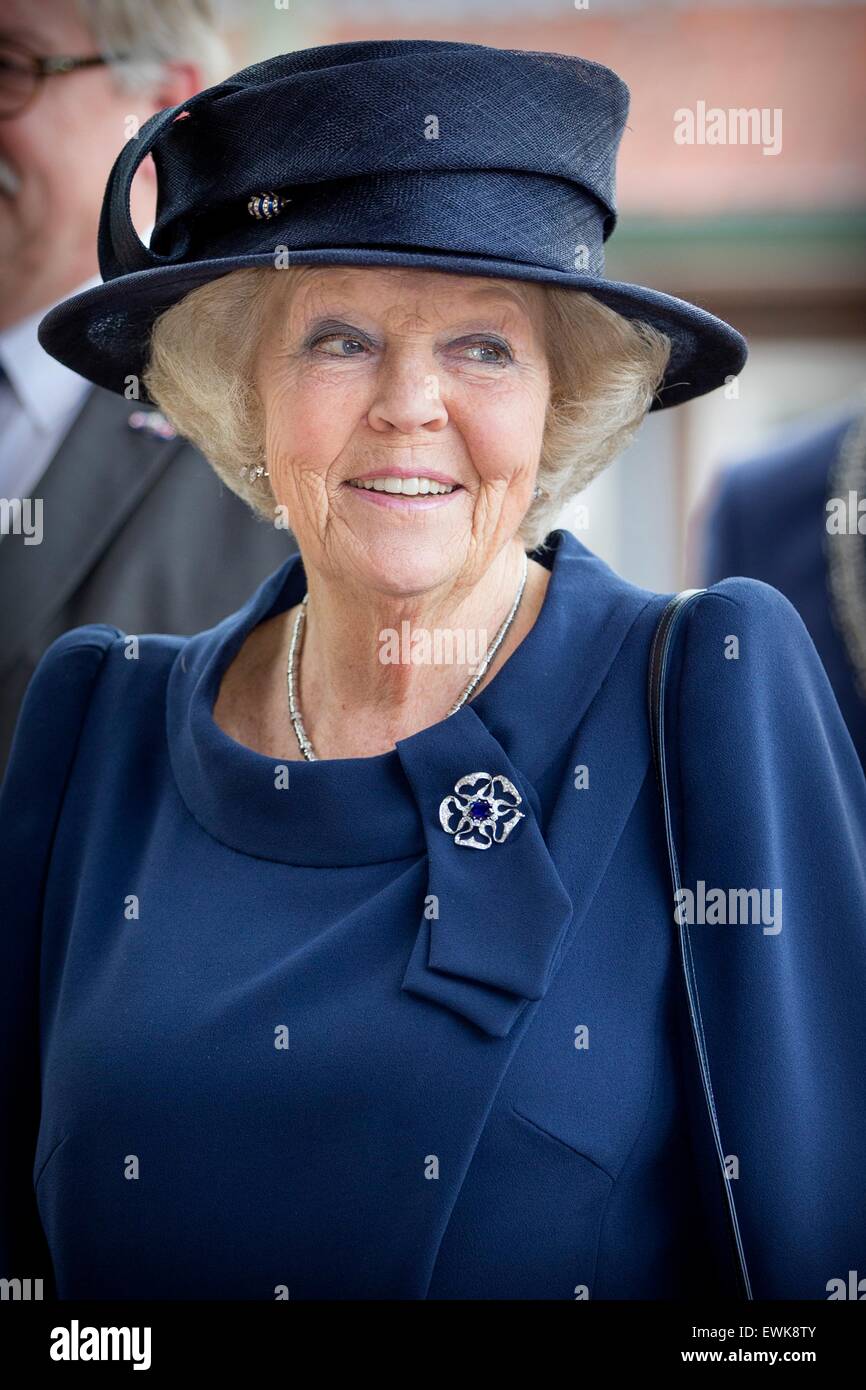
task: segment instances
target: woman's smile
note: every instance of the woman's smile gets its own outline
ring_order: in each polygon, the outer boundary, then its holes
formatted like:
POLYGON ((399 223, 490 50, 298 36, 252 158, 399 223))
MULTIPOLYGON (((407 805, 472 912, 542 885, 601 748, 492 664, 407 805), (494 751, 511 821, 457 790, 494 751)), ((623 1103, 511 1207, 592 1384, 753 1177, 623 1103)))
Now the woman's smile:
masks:
POLYGON ((346 480, 342 486, 363 500, 367 500, 381 507, 403 510, 431 510, 450 502, 465 490, 461 484, 441 482, 425 474, 402 476, 382 474, 366 478, 346 480))

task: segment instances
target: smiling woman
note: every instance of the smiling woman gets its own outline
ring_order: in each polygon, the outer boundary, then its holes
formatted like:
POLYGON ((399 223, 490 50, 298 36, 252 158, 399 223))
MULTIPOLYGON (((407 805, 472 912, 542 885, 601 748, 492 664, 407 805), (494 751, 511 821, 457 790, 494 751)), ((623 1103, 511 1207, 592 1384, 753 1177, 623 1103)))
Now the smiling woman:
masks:
POLYGON ((224 480, 264 517, 292 527, 309 576, 309 603, 284 613, 251 635, 224 676, 213 714, 227 734, 262 752, 291 748, 290 757, 315 756, 296 703, 316 710, 316 746, 336 758, 381 753, 450 709, 474 675, 473 693, 482 691, 531 628, 543 601, 549 574, 536 557, 527 562, 524 594, 520 566, 524 552, 541 547, 561 506, 623 448, 645 415, 669 361, 670 339, 649 326, 628 320, 587 295, 547 286, 403 267, 314 267, 241 269, 191 293, 156 319, 145 382, 149 395, 182 433, 195 440, 224 480), (369 662, 382 630, 405 623, 424 631, 443 624, 495 633, 520 589, 520 610, 484 666, 390 667, 369 662), (286 710, 281 671, 289 646, 304 639, 299 688, 286 710))

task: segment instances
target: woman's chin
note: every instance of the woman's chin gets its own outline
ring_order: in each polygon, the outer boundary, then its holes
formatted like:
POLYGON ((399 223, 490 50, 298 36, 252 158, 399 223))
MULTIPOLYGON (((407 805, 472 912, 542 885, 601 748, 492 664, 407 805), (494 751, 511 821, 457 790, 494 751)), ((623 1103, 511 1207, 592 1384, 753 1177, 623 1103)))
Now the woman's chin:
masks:
MULTIPOLYGON (((392 573, 403 557, 409 569, 442 570, 443 555, 452 555, 462 534, 469 543, 472 513, 463 487, 451 494, 439 495, 429 499, 362 492, 343 505, 342 518, 355 543, 361 545, 366 558, 380 546, 385 563, 383 567, 392 573)), ((357 494, 359 490, 343 485, 346 490, 357 494)))
POLYGON ((348 571, 350 567, 357 579, 371 593, 397 599, 421 596, 454 578, 461 571, 468 548, 468 542, 461 547, 456 538, 443 543, 443 538, 405 536, 401 539, 385 536, 380 538, 371 536, 367 546, 357 534, 352 537, 355 547, 361 539, 362 547, 357 553, 355 563, 350 565, 348 554, 343 557, 348 571))

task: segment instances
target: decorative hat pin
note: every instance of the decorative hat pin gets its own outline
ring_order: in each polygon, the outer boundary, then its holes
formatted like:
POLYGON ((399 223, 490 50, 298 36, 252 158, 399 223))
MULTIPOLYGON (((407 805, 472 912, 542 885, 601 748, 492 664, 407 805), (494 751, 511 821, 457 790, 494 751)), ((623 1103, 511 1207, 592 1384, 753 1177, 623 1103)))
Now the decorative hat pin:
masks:
POLYGON ((494 843, 503 843, 525 813, 517 809, 522 803, 522 798, 513 783, 503 775, 478 771, 461 777, 455 785, 453 794, 443 799, 439 809, 440 820, 443 830, 455 836, 455 843, 463 847, 486 849, 494 843))
POLYGON ((265 193, 252 196, 248 202, 247 207, 250 214, 257 219, 269 219, 281 213, 291 200, 275 193, 265 193))

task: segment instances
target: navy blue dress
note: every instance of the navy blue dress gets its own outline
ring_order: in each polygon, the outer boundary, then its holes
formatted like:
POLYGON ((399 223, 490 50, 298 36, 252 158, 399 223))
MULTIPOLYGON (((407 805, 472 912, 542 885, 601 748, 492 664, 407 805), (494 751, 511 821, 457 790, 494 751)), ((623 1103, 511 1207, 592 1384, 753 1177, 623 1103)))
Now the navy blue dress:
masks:
MULTIPOLYGON (((57 639, 42 658, 26 694, 0 799, 3 1150, 0 1267, 3 1277, 44 1277, 59 1299, 654 1299, 733 1291, 732 1268, 695 1124, 673 914, 645 709, 648 652, 664 597, 628 585, 564 529, 533 555, 553 570, 536 624, 488 686, 460 711, 371 758, 281 763, 234 742, 211 718, 221 676, 255 624, 299 602, 307 581, 295 554, 222 624, 189 638, 82 625, 57 639)), ((755 580, 724 580, 689 615, 675 681, 684 882, 783 888, 781 931, 750 924, 692 928, 724 1145, 737 1159, 736 1200, 756 1296, 828 1298, 827 1281, 866 1265, 866 1130, 861 1087, 866 1041, 866 782, 813 645, 787 599, 755 580), (739 659, 724 656, 730 634, 739 635, 739 659)))

